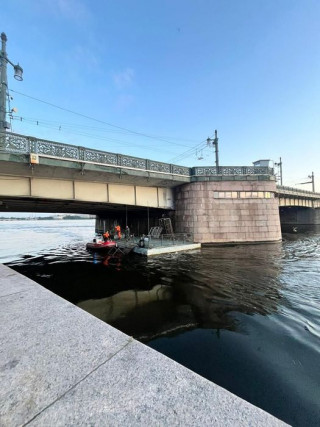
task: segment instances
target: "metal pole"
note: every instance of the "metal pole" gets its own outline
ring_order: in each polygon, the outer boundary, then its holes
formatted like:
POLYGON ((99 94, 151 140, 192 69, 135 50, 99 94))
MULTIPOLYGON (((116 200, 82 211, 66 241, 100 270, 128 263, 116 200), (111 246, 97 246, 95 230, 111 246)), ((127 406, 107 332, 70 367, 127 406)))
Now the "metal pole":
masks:
POLYGON ((217 170, 218 175, 219 173, 219 156, 218 143, 217 130, 215 130, 215 137, 216 138, 212 139, 208 137, 207 140, 207 145, 210 146, 211 142, 214 147, 215 149, 215 162, 217 170))
POLYGON ((277 170, 277 174, 275 175, 277 180, 277 182, 280 178, 280 183, 281 187, 283 185, 282 168, 282 160, 280 156, 279 163, 274 162, 274 166, 276 166, 280 169, 277 170))
POLYGON ((215 154, 217 171, 218 171, 219 165, 219 160, 218 143, 217 130, 215 130, 215 138, 213 144, 214 142, 215 148, 215 154))
POLYGON ((0 77, 0 130, 5 132, 6 126, 6 106, 7 84, 7 57, 6 46, 7 38, 5 33, 1 33, 1 42, 2 42, 0 62, 0 72, 1 70, 0 77))
POLYGON ((315 192, 315 186, 314 177, 314 173, 313 171, 311 177, 312 187, 312 191, 315 192))

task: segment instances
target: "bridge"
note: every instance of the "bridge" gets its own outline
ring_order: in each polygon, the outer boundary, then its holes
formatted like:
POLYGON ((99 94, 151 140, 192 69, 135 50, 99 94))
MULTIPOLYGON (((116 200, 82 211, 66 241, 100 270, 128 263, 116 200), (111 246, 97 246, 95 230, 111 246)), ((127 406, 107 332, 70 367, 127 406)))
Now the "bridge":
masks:
POLYGON ((193 233, 195 241, 206 243, 276 241, 281 239, 280 217, 284 219, 286 211, 290 211, 289 224, 302 220, 308 223, 319 223, 320 194, 287 187, 277 187, 273 168, 252 166, 187 167, 91 149, 84 147, 50 141, 4 131, 0 135, 0 211, 85 213, 97 215, 97 229, 112 228, 115 222, 126 225, 140 233, 146 233, 150 226, 155 225, 163 214, 172 215, 177 232, 193 233))
POLYGON ((287 226, 295 227, 301 225, 312 225, 316 224, 320 225, 320 194, 315 192, 307 191, 289 187, 281 186, 277 186, 277 195, 279 202, 279 209, 281 224, 283 228, 287 226))

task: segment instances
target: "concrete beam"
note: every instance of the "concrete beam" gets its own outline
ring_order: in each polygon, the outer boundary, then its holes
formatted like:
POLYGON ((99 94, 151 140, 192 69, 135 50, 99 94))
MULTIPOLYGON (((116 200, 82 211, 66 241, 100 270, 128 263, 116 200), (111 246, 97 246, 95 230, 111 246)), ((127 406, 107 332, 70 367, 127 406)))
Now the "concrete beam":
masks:
POLYGON ((29 200, 29 211, 33 211, 33 206, 36 201, 42 199, 51 200, 53 206, 58 199, 61 202, 76 202, 79 204, 88 202, 105 204, 107 209, 109 204, 118 205, 121 210, 124 205, 166 209, 174 209, 172 188, 145 187, 134 185, 129 185, 86 181, 31 177, 25 177, 10 175, 0 175, 0 197, 3 199, 7 197, 18 200, 24 198, 27 205, 29 200))

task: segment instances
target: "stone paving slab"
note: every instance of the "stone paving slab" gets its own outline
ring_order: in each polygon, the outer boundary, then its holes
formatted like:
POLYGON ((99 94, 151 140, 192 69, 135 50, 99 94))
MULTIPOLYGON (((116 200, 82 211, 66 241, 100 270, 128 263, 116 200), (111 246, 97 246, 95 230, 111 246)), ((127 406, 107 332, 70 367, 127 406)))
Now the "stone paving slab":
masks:
MULTIPOLYGON (((275 418, 146 346, 136 341, 33 282, 29 289, 0 297, 0 426, 32 425, 37 426, 68 426, 179 425, 218 425, 229 426, 240 425, 275 426, 284 424, 275 418)), ((2 265, 0 272, 0 289, 8 289, 8 284, 15 277, 17 289, 30 280, 2 265)))
POLYGON ((24 280, 19 279, 20 275, 13 270, 7 267, 0 263, 0 296, 10 295, 19 292, 28 290, 37 286, 35 282, 23 276, 24 280))
MULTIPOLYGON (((21 425, 28 421, 99 366, 115 354, 127 344, 129 337, 104 323, 33 282, 34 286, 28 290, 0 297, 0 425, 7 426, 21 425)), ((16 272, 14 276, 1 277, 0 288, 7 287, 5 279, 15 277, 18 286, 19 279, 22 283, 26 278, 16 272)))
POLYGON ((155 351, 137 342, 133 341, 109 361, 104 364, 30 423, 31 426, 43 426, 47 425, 62 426, 145 426, 149 425, 164 426, 264 426, 279 426, 284 424, 267 413, 257 408, 155 351))

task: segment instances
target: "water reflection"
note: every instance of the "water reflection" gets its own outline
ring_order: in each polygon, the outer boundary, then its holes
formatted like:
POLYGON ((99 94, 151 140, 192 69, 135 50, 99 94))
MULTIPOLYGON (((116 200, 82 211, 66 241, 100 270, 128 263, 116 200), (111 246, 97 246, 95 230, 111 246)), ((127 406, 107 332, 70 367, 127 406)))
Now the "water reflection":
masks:
POLYGON ((88 253, 85 249, 85 244, 74 243, 11 263, 14 268, 35 280, 59 295, 130 335, 142 341, 225 388, 294 425, 320 425, 319 403, 320 311, 319 273, 320 263, 320 234, 298 232, 283 235, 284 241, 276 244, 218 247, 203 247, 201 251, 166 255, 148 259, 136 256, 110 258, 88 253))
POLYGON ((98 299, 97 300, 93 299, 83 301, 77 304, 79 307, 89 312, 100 319, 106 322, 111 323, 126 316, 130 316, 130 313, 135 310, 138 310, 146 305, 161 301, 172 300, 172 291, 171 287, 162 285, 157 285, 149 290, 128 290, 117 293, 109 297, 98 299))
POLYGON ((173 254, 147 259, 137 256, 103 256, 99 254, 89 254, 73 247, 60 251, 59 255, 53 252, 14 263, 16 268, 59 295, 137 339, 147 341, 158 336, 175 333, 196 327, 218 329, 237 330, 240 326, 234 313, 259 314, 265 315, 277 311, 279 301, 282 297, 278 277, 281 270, 281 261, 283 250, 281 244, 267 244, 258 246, 210 247, 204 248, 199 252, 173 254))
MULTIPOLYGON (((280 271, 282 252, 282 244, 270 244, 261 246, 238 246, 226 248, 204 248, 201 253, 178 254, 144 260, 136 258, 130 260, 129 265, 120 257, 114 259, 107 257, 102 260, 103 265, 124 271, 128 270, 130 264, 136 266, 140 279, 140 286, 127 291, 116 293, 107 298, 95 299, 78 303, 79 306, 128 334, 142 341, 147 341, 158 336, 172 334, 196 327, 235 330, 240 327, 232 312, 238 312, 249 314, 258 313, 264 315, 277 311, 278 302, 282 297, 279 291, 279 283, 277 279, 280 271), (147 283, 161 282, 148 291, 144 290, 147 283)), ((130 273, 125 279, 130 283, 130 273)))
POLYGON ((279 261, 282 255, 281 244, 271 244, 257 247, 253 246, 237 246, 230 248, 204 248, 200 257, 194 260, 194 267, 183 273, 175 275, 174 286, 180 300, 191 306, 198 323, 202 328, 225 329, 236 330, 236 322, 231 313, 238 312, 249 314, 259 313, 264 315, 276 311, 278 302, 280 298, 278 276, 281 269, 279 261))

